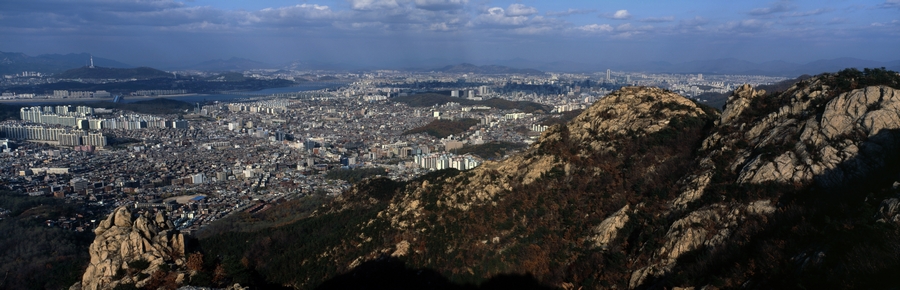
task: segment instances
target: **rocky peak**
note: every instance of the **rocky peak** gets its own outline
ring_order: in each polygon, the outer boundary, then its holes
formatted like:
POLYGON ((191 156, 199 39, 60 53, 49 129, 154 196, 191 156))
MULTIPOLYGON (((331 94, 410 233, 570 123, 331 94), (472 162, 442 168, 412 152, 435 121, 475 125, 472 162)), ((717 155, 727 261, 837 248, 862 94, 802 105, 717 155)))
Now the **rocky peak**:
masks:
POLYGON ((147 212, 135 214, 126 207, 119 207, 104 220, 99 225, 95 231, 96 237, 90 248, 91 261, 82 279, 81 285, 82 289, 111 289, 122 284, 133 284, 140 288, 150 280, 150 276, 162 267, 173 268, 185 264, 185 244, 184 236, 179 232, 174 230, 171 223, 167 221, 162 211, 151 214, 147 212))
MULTIPOLYGON (((665 128, 673 118, 698 117, 706 115, 704 111, 694 103, 686 98, 669 91, 653 87, 625 87, 604 97, 595 103, 566 126, 569 142, 590 144, 593 150, 603 149, 610 144, 601 140, 610 140, 625 135, 639 136, 657 132, 665 128)), ((560 127, 546 131, 542 137, 542 144, 563 139, 560 127)))
POLYGON ((727 101, 726 106, 721 115, 719 123, 729 123, 733 121, 750 106, 751 102, 758 97, 766 94, 765 90, 755 90, 748 84, 746 84, 736 89, 735 89, 731 97, 727 101))

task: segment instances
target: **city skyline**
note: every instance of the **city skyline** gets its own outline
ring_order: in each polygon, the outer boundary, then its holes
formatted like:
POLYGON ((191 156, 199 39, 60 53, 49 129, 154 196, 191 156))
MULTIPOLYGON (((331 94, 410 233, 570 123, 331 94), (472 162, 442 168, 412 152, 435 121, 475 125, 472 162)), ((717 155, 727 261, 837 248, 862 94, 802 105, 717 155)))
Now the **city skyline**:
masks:
POLYGON ((599 3, 588 1, 543 2, 535 1, 402 0, 236 1, 78 1, 37 0, 0 2, 0 34, 6 41, 0 45, 0 51, 35 54, 86 52, 136 65, 167 66, 236 57, 277 64, 296 60, 352 64, 357 66, 410 67, 425 63, 490 62, 517 60, 588 63, 658 61, 682 62, 725 58, 735 58, 754 62, 785 61, 796 63, 847 57, 879 61, 897 61, 900 57, 894 52, 900 40, 900 1, 762 1, 726 3, 708 1, 631 3, 622 1, 599 3))

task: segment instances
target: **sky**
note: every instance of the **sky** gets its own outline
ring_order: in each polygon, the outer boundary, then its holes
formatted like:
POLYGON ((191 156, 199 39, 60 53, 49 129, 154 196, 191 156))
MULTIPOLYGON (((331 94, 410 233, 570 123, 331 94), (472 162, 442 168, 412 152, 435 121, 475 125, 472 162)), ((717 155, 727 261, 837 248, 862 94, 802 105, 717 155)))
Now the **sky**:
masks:
POLYGON ((412 66, 427 62, 469 62, 484 64, 515 59, 548 62, 591 62, 666 61, 671 63, 728 58, 759 62, 778 60, 799 63, 844 57, 881 61, 900 61, 900 0, 849 1, 841 0, 724 1, 720 0, 660 1, 575 0, 571 1, 413 0, 300 0, 293 1, 179 0, 1 0, 0 5, 0 52, 24 52, 29 55, 78 53, 85 52, 135 65, 170 65, 236 57, 277 64, 295 61, 340 63, 390 67, 412 66))

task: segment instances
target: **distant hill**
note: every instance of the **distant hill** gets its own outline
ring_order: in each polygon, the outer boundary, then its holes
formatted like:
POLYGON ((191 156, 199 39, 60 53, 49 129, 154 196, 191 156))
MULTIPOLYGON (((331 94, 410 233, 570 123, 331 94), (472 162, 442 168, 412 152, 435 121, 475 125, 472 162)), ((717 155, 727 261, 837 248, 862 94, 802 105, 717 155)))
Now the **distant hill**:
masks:
MULTIPOLYGON (((0 74, 16 74, 28 71, 46 73, 58 73, 70 69, 90 65, 91 54, 83 53, 76 54, 72 53, 63 55, 59 54, 48 54, 36 56, 30 56, 23 53, 7 52, 0 52, 0 74)), ((113 60, 94 56, 93 60, 95 66, 115 68, 127 68, 133 66, 113 60)))
POLYGON ((264 63, 247 59, 233 57, 226 60, 222 59, 208 60, 189 67, 187 68, 191 69, 205 71, 240 71, 252 69, 258 69, 273 68, 274 66, 264 63))
POLYGON ((460 64, 447 66, 433 70, 437 72, 456 73, 494 74, 519 74, 540 75, 545 74, 539 70, 531 69, 520 69, 496 65, 490 65, 478 66, 467 63, 460 64))
POLYGON ((229 73, 224 73, 207 78, 207 80, 212 81, 237 82, 245 81, 247 79, 242 73, 232 72, 227 72, 229 73))
POLYGON ((21 107, 13 104, 0 104, 0 121, 11 120, 17 120, 20 118, 19 111, 21 107))
POLYGON ((244 78, 240 74, 236 75, 244 80, 239 79, 230 81, 192 80, 183 78, 175 79, 169 75, 165 78, 141 79, 130 81, 95 83, 87 82, 65 81, 36 85, 28 85, 5 87, 3 91, 22 93, 52 94, 54 90, 87 91, 105 90, 113 94, 125 94, 139 90, 154 90, 163 88, 175 90, 184 90, 190 93, 215 93, 225 91, 256 91, 266 89, 292 86, 297 83, 288 80, 280 79, 267 80, 251 78, 244 78))
POLYGON ((167 78, 171 78, 174 76, 169 73, 148 67, 130 68, 116 68, 96 67, 92 68, 86 67, 79 67, 81 68, 72 69, 56 75, 54 76, 59 79, 146 79, 167 78))
POLYGON ((404 103, 413 107, 430 107, 436 105, 440 105, 452 102, 460 103, 462 105, 482 105, 504 110, 518 109, 524 112, 534 112, 540 110, 548 113, 552 108, 541 104, 525 101, 511 101, 495 98, 482 101, 477 101, 432 93, 419 94, 408 96, 403 96, 390 99, 395 102, 404 103))
POLYGON ((527 144, 521 143, 516 143, 501 141, 492 142, 476 145, 468 145, 452 151, 457 154, 473 154, 485 159, 502 158, 510 152, 520 150, 527 147, 527 144))
POLYGON ((456 120, 446 120, 442 119, 434 120, 428 124, 407 131, 403 133, 404 135, 409 134, 424 133, 437 138, 444 138, 453 135, 465 132, 471 127, 478 124, 480 120, 468 118, 456 120))
MULTIPOLYGON (((282 65, 281 68, 287 70, 314 70, 337 71, 348 71, 361 69, 365 69, 366 67, 356 64, 351 64, 334 62, 318 61, 296 60, 282 65)), ((375 69, 373 66, 368 69, 375 69)))

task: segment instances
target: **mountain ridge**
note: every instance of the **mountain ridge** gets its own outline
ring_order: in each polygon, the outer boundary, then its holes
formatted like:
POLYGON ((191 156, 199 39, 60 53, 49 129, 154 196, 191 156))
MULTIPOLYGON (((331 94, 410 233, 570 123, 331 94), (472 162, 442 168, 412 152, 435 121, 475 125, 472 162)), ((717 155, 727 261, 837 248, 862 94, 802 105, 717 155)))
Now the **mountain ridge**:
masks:
POLYGON ((551 125, 531 147, 502 161, 489 161, 470 171, 447 170, 432 172, 408 182, 379 178, 365 180, 318 209, 290 222, 255 232, 206 232, 199 242, 208 257, 220 257, 220 265, 239 274, 228 281, 253 286, 255 275, 270 283, 298 288, 313 288, 342 273, 350 273, 384 256, 399 259, 413 268, 430 269, 457 284, 478 284, 503 274, 530 275, 541 284, 561 288, 672 288, 676 287, 755 288, 882 288, 892 285, 894 269, 900 267, 900 249, 895 242, 900 233, 900 188, 891 185, 900 180, 900 74, 880 69, 848 70, 806 78, 779 92, 766 92, 744 85, 733 92, 722 113, 660 88, 626 87, 600 99, 567 124, 551 125))
POLYGON ((73 69, 54 75, 55 78, 62 79, 145 79, 168 78, 174 78, 174 75, 168 73, 163 71, 148 67, 128 68, 85 67, 81 67, 73 69))
POLYGON ((228 59, 216 59, 204 61, 181 69, 188 69, 206 71, 241 71, 255 69, 263 69, 274 68, 276 66, 244 58, 233 57, 228 59))
POLYGON ((487 74, 518 74, 541 75, 545 73, 534 69, 522 69, 514 68, 498 65, 485 65, 479 66, 468 63, 460 63, 462 64, 444 66, 444 67, 433 70, 437 72, 454 73, 464 73, 487 74))
MULTIPOLYGON (((23 53, 7 52, 0 52, 0 74, 17 74, 26 71, 32 71, 44 73, 58 73, 75 68, 89 65, 92 56, 88 53, 51 54, 46 54, 35 56, 30 56, 23 53)), ((94 56, 93 60, 96 66, 101 66, 115 68, 131 68, 133 66, 109 59, 94 56)))
POLYGON ((576 62, 568 61, 542 62, 519 59, 493 62, 500 65, 515 65, 521 67, 529 67, 545 71, 594 72, 607 70, 658 73, 748 74, 774 75, 794 77, 799 75, 808 74, 813 75, 831 71, 836 71, 850 67, 861 68, 884 67, 893 70, 900 70, 900 60, 892 61, 874 61, 849 57, 829 59, 823 59, 802 63, 796 63, 779 60, 760 62, 754 62, 733 58, 702 60, 674 63, 666 61, 643 61, 623 63, 619 62, 576 62))

